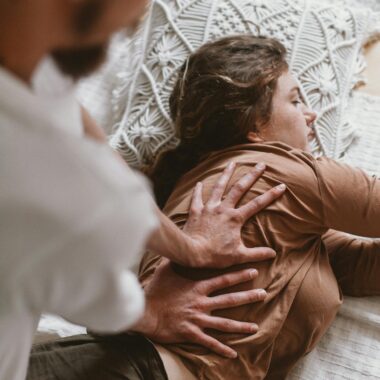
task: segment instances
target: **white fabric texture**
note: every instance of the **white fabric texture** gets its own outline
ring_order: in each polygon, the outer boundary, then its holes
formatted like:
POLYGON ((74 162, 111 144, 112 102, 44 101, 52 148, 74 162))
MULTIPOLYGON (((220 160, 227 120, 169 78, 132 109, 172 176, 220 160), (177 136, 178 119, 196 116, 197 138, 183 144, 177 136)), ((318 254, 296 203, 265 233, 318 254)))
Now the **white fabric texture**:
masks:
MULTIPOLYGON (((0 69, 0 222, 0 380, 23 380, 25 376, 33 335, 42 311, 61 315, 67 319, 100 331, 113 331, 129 327, 141 316, 144 306, 144 296, 136 277, 127 269, 139 260, 145 240, 157 223, 152 199, 145 183, 117 160, 110 148, 83 137, 79 106, 72 86, 42 83, 43 75, 34 83, 35 92, 4 70, 0 69), (67 132, 63 129, 66 122, 74 123, 67 132)), ((50 66, 42 70, 49 82, 53 78, 45 70, 50 66)))
POLYGON ((376 12, 380 12, 380 2, 377 0, 340 0, 338 1, 344 2, 345 5, 348 5, 352 7, 356 7, 359 8, 364 6, 372 11, 376 12))
POLYGON ((363 168, 370 174, 374 174, 380 177, 380 152, 379 148, 380 144, 380 98, 372 95, 368 95, 364 93, 357 92, 353 94, 348 112, 348 116, 351 118, 352 122, 358 129, 360 137, 354 141, 346 153, 342 160, 350 165, 363 168))
POLYGON ((180 0, 174 1, 154 0, 144 25, 129 45, 128 60, 112 93, 113 111, 115 119, 114 132, 110 139, 111 145, 122 153, 127 162, 137 167, 151 162, 158 153, 176 143, 173 126, 169 116, 168 99, 176 77, 176 72, 188 55, 206 41, 227 35, 239 33, 257 33, 257 25, 261 34, 279 38, 288 49, 288 60, 292 71, 299 81, 305 101, 319 114, 316 126, 317 140, 314 145, 315 149, 332 158, 339 158, 355 137, 355 131, 344 114, 351 90, 357 83, 363 64, 359 51, 367 35, 372 12, 304 0, 180 0))
POLYGON ((351 380, 380 379, 380 297, 355 298, 345 297, 344 302, 334 322, 325 335, 314 350, 299 362, 287 379, 291 380, 337 380, 346 379, 351 380))

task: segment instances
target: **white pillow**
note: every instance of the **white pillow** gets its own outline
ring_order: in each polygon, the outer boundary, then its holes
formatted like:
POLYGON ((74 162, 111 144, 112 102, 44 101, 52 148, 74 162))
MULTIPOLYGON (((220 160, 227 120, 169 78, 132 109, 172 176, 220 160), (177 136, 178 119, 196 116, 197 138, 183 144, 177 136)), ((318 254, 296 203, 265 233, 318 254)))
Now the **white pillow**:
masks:
POLYGON ((130 44, 125 67, 113 92, 112 99, 115 118, 114 131, 110 139, 110 144, 121 153, 129 164, 136 167, 151 163, 158 153, 176 144, 173 127, 169 114, 168 100, 176 78, 176 72, 188 55, 205 42, 228 35, 242 33, 257 34, 257 25, 262 35, 278 38, 287 48, 290 68, 299 80, 304 99, 319 115, 316 125, 317 138, 314 144, 315 151, 338 159, 355 138, 354 129, 344 115, 350 92, 359 79, 358 74, 363 67, 360 50, 367 31, 370 11, 336 6, 319 1, 299 0, 155 0, 152 4, 144 24, 130 44))

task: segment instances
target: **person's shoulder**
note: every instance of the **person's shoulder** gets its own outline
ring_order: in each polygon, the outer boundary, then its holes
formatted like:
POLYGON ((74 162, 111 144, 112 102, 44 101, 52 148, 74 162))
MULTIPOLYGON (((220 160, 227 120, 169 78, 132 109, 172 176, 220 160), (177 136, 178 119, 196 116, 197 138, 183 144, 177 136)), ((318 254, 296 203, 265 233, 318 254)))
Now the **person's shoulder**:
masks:
MULTIPOLYGON (((318 173, 316 169, 316 159, 309 153, 292 147, 286 144, 279 142, 266 142, 262 143, 246 144, 233 147, 219 153, 219 160, 225 164, 230 160, 236 162, 237 166, 233 180, 235 181, 254 168, 257 163, 261 162, 266 165, 265 171, 258 182, 253 188, 262 187, 263 190, 268 190, 272 187, 284 183, 292 194, 307 201, 311 201, 319 196, 318 183, 318 173)), ((217 162, 217 157, 215 156, 213 161, 217 162)))
POLYGON ((293 148, 286 144, 279 142, 266 142, 264 143, 250 143, 232 146, 222 150, 213 152, 203 159, 199 165, 184 175, 178 183, 172 195, 169 209, 186 209, 194 186, 199 181, 203 182, 205 186, 211 188, 219 176, 227 166, 229 162, 235 162, 236 168, 230 183, 234 183, 254 168, 260 161, 266 165, 266 170, 257 183, 252 187, 263 191, 268 190, 272 187, 284 183, 293 191, 297 193, 304 192, 311 194, 316 193, 318 187, 315 169, 315 160, 313 156, 306 152, 293 148))
POLYGON ((299 175, 299 171, 305 172, 314 171, 315 159, 312 154, 302 150, 294 148, 284 143, 275 141, 277 142, 251 143, 234 146, 216 153, 210 158, 216 162, 217 160, 222 161, 232 160, 239 164, 239 166, 249 169, 259 162, 263 162, 269 170, 271 169, 280 175, 299 175))
POLYGON ((260 157, 266 155, 268 158, 277 156, 281 159, 285 159, 297 162, 302 162, 307 164, 311 164, 315 159, 312 154, 300 149, 295 148, 285 143, 277 141, 270 142, 257 143, 253 143, 236 146, 235 149, 240 155, 249 154, 255 154, 260 157))

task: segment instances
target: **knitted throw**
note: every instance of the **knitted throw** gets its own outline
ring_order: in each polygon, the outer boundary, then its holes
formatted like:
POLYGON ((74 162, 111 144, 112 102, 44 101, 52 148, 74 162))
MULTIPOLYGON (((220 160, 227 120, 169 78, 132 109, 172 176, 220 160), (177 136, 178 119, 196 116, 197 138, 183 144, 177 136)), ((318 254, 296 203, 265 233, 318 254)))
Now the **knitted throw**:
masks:
POLYGON ((345 113, 350 92, 360 79, 358 75, 364 66, 360 51, 367 32, 370 15, 368 11, 332 5, 323 1, 314 2, 307 0, 156 0, 152 3, 145 21, 135 37, 125 46, 124 53, 127 60, 112 94, 113 112, 116 121, 110 144, 119 151, 130 165, 138 167, 148 164, 163 150, 174 146, 177 142, 169 111, 168 100, 175 81, 177 71, 189 54, 205 42, 228 35, 243 33, 260 34, 277 38, 288 48, 288 61, 291 70, 298 80, 305 103, 319 113, 316 125, 316 139, 313 144, 314 152, 338 159, 355 138, 355 132, 345 113))

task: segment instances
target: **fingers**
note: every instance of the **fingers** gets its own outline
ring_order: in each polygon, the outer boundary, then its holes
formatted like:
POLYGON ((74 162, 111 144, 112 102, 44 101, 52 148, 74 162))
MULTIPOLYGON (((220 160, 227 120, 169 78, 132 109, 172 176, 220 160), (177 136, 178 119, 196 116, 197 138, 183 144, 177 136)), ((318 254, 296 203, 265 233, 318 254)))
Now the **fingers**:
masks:
POLYGON ((252 303, 262 301, 266 298, 267 294, 264 289, 253 289, 255 290, 250 290, 232 293, 211 297, 208 300, 208 306, 210 310, 215 310, 235 307, 252 303))
POLYGON ((246 322, 240 322, 233 320, 225 318, 206 315, 201 322, 203 328, 207 328, 216 330, 228 333, 249 334, 253 334, 257 332, 258 328, 257 324, 246 322))
POLYGON ((203 186, 201 182, 198 182, 193 192, 191 202, 190 208, 190 212, 194 214, 197 214, 201 212, 203 208, 203 204, 202 193, 203 186))
POLYGON ((211 193, 210 197, 208 201, 209 204, 217 204, 221 201, 229 181, 231 178, 235 168, 235 163, 231 162, 226 168, 215 184, 211 193))
POLYGON ((244 246, 241 246, 238 251, 238 253, 235 257, 235 264, 242 264, 252 262, 258 262, 267 260, 272 259, 276 257, 276 253, 273 249, 266 247, 262 247, 248 248, 244 246))
POLYGON ((237 209, 240 214, 243 220, 245 221, 260 211, 265 208, 278 198, 285 192, 286 188, 287 187, 283 184, 280 185, 273 188, 261 195, 255 198, 243 206, 237 209))
POLYGON ((202 287, 202 292, 204 295, 208 295, 216 291, 241 283, 249 281, 257 277, 258 273, 256 269, 246 269, 240 271, 226 274, 211 278, 212 279, 205 280, 198 284, 199 287, 202 287))
POLYGON ((235 207, 242 197, 251 187, 258 179, 263 173, 265 169, 265 165, 262 163, 258 163, 254 169, 245 175, 236 182, 232 187, 226 196, 224 202, 225 205, 231 207, 235 207))
POLYGON ((197 344, 209 349, 214 352, 224 357, 233 359, 237 357, 236 351, 225 345, 214 338, 206 334, 200 329, 192 329, 191 332, 187 333, 186 336, 187 341, 197 344))

